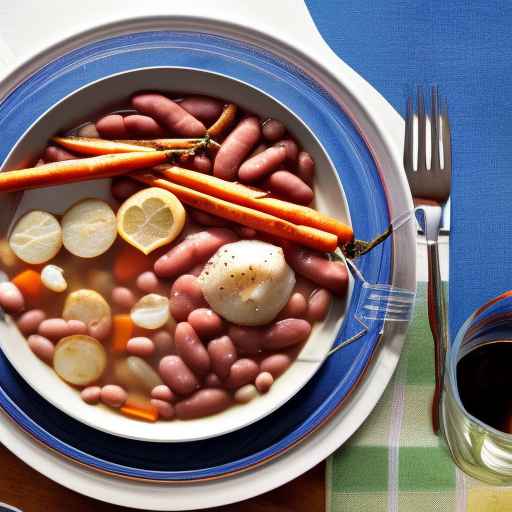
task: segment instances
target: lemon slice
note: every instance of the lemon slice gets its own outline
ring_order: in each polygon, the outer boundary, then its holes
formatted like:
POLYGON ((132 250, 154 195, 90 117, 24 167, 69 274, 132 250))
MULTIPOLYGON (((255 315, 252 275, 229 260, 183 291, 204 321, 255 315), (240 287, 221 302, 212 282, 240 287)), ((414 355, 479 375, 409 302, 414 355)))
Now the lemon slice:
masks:
POLYGON ((34 210, 22 216, 17 222, 13 230, 9 239, 9 243, 12 250, 20 259, 29 264, 38 264, 47 262, 55 256, 59 251, 62 245, 62 232, 61 227, 58 221, 54 216, 47 212, 38 210, 34 210))
POLYGON ((158 248, 174 240, 179 234, 183 228, 186 214, 183 206, 176 196, 170 192, 156 187, 152 187, 140 191, 128 198, 121 206, 117 214, 117 228, 121 237, 146 255, 158 248))
POLYGON ((101 255, 109 249, 115 240, 117 233, 117 229, 115 215, 110 206, 105 201, 91 198, 82 200, 70 207, 64 215, 62 221, 63 243, 65 247, 68 251, 76 256, 84 258, 92 258, 101 255))

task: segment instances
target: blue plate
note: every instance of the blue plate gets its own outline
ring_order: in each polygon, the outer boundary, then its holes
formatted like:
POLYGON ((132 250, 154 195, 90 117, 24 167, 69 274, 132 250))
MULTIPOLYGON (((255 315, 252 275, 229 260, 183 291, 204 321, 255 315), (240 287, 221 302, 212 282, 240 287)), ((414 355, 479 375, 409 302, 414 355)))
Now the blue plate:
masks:
MULTIPOLYGON (((334 100, 301 70, 260 49, 224 37, 187 32, 157 31, 114 37, 81 47, 48 64, 21 83, 0 102, 0 161, 4 160, 8 152, 34 120, 66 95, 87 84, 118 72, 153 66, 176 66, 200 69, 225 74, 259 88, 275 98, 299 116, 317 136, 338 170, 347 198, 355 233, 360 239, 368 239, 385 230, 389 222, 385 192, 374 162, 364 142, 349 119, 334 100)), ((70 418, 41 398, 16 372, 4 356, 0 354, 0 405, 15 422, 42 443, 65 456, 99 470, 134 478, 170 481, 216 478, 247 469, 275 457, 321 426, 340 406, 362 377, 378 344, 380 325, 375 322, 366 335, 331 356, 308 384, 291 400, 277 411, 254 424, 230 434, 203 441, 167 444, 142 442, 119 438, 88 427, 70 418)), ((392 244, 389 240, 359 260, 358 265, 370 283, 389 284, 391 271, 392 244)), ((361 290, 356 281, 352 300, 337 339, 346 339, 360 329, 353 317, 361 290)))

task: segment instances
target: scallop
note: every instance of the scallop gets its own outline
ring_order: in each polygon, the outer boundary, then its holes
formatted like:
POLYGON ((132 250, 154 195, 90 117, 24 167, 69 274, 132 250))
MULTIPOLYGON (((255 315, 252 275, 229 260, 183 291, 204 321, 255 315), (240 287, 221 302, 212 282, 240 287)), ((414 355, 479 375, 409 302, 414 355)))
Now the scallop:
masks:
POLYGON ((242 240, 221 247, 206 264, 198 279, 205 299, 214 311, 229 321, 241 325, 251 326, 267 324, 273 320, 287 303, 295 285, 295 274, 286 262, 281 248, 268 243, 256 240, 242 240))
POLYGON ((130 314, 132 320, 135 325, 147 329, 157 329, 165 325, 170 320, 169 303, 169 299, 159 294, 152 293, 143 296, 132 308, 130 314))
POLYGON ((129 389, 142 389, 149 392, 157 386, 163 385, 163 383, 157 372, 145 361, 141 358, 137 356, 130 356, 116 362, 114 368, 114 373, 117 380, 129 389))
POLYGON ((62 292, 66 290, 68 285, 66 280, 64 276, 64 271, 62 268, 55 265, 46 265, 41 272, 41 280, 45 287, 55 292, 62 292))

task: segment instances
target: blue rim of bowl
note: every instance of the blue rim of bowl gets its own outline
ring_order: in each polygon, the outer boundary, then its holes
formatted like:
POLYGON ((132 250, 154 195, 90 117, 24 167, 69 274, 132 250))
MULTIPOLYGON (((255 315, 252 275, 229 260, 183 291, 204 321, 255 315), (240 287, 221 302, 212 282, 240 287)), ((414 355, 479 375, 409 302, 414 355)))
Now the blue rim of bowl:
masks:
MULTIPOLYGON (((227 37, 191 32, 154 31, 118 36, 85 45, 47 64, 21 83, 0 102, 0 129, 6 127, 0 147, 0 162, 35 119, 63 97, 86 84, 119 72, 145 67, 168 66, 202 69, 227 75, 261 89, 285 105, 309 126, 321 142, 334 164, 345 190, 357 238, 369 239, 386 229, 389 219, 386 195, 376 165, 367 147, 351 121, 332 97, 293 63, 281 60, 264 50, 227 37)), ((68 458, 97 470, 124 477, 156 481, 189 481, 223 477, 266 462, 294 446, 325 423, 342 405, 364 375, 380 339, 380 324, 373 324, 366 335, 329 358, 311 381, 287 404, 257 423, 218 438, 195 442, 165 444, 121 439, 85 426, 57 410, 27 386, 2 354, 0 361, 0 406, 22 428, 42 444, 68 458), (165 459, 178 449, 190 454, 219 450, 218 462, 208 462, 207 466, 179 469, 154 468, 148 460, 151 450, 159 450, 165 459), (13 398, 20 389, 30 398, 20 407, 13 398), (309 400, 311 406, 303 419, 295 413, 309 400), (51 433, 40 425, 48 417, 55 419, 51 433), (233 460, 226 460, 226 446, 243 451, 233 455, 233 460), (254 447, 247 447, 247 439, 254 443, 254 447), (36 400, 38 409, 29 403, 36 400)), ((369 282, 388 284, 391 276, 392 244, 390 239, 357 262, 369 282)), ((346 319, 335 339, 346 339, 358 329, 353 315, 361 284, 356 282, 346 319)))

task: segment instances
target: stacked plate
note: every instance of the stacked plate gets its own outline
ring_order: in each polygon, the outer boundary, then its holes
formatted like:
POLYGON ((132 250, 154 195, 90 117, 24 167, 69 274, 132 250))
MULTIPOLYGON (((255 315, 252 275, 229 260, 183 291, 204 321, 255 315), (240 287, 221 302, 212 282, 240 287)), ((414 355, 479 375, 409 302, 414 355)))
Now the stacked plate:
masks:
MULTIPOLYGON (((99 498, 147 509, 186 509, 217 505, 248 497, 297 476, 337 446, 332 440, 316 449, 311 441, 329 435, 343 423, 338 444, 352 433, 380 396, 393 370, 407 322, 369 321, 365 333, 327 358, 328 350, 361 332, 358 310, 364 292, 361 279, 354 279, 347 302, 335 305, 324 325, 314 335, 276 389, 249 413, 227 412, 189 427, 172 427, 168 424, 142 425, 115 415, 91 414, 88 407, 55 388, 54 376, 36 364, 9 320, 0 323, 0 408, 10 420, 0 428, 0 439, 33 466, 60 481, 65 468, 68 478, 60 483, 99 498), (301 455, 302 465, 292 467, 291 459, 301 455), (241 482, 260 481, 240 489, 241 482), (277 477, 284 470, 289 476, 277 477)), ((28 77, 11 76, 11 90, 0 90, 0 163, 12 169, 40 151, 51 133, 80 124, 89 113, 104 112, 136 91, 153 87, 170 92, 183 91, 229 98, 260 115, 282 119, 317 161, 319 207, 351 223, 358 239, 370 239, 385 230, 391 219, 411 209, 409 193, 398 166, 386 151, 385 134, 361 133, 363 107, 353 98, 351 106, 339 100, 346 95, 340 80, 338 90, 326 87, 333 79, 320 65, 316 66, 290 47, 274 53, 263 49, 277 46, 270 37, 248 31, 252 44, 243 43, 231 25, 202 21, 186 26, 177 20, 159 21, 148 30, 147 24, 129 22, 101 31, 102 37, 89 34, 73 41, 73 48, 48 63, 43 55, 36 60, 37 70, 28 77)), ((414 290, 414 230, 406 224, 387 241, 357 261, 358 267, 367 282, 414 290)), ((2 226, 9 224, 10 214, 7 207, 2 212, 2 226)), ((2 198, 7 206, 13 198, 2 198)))

